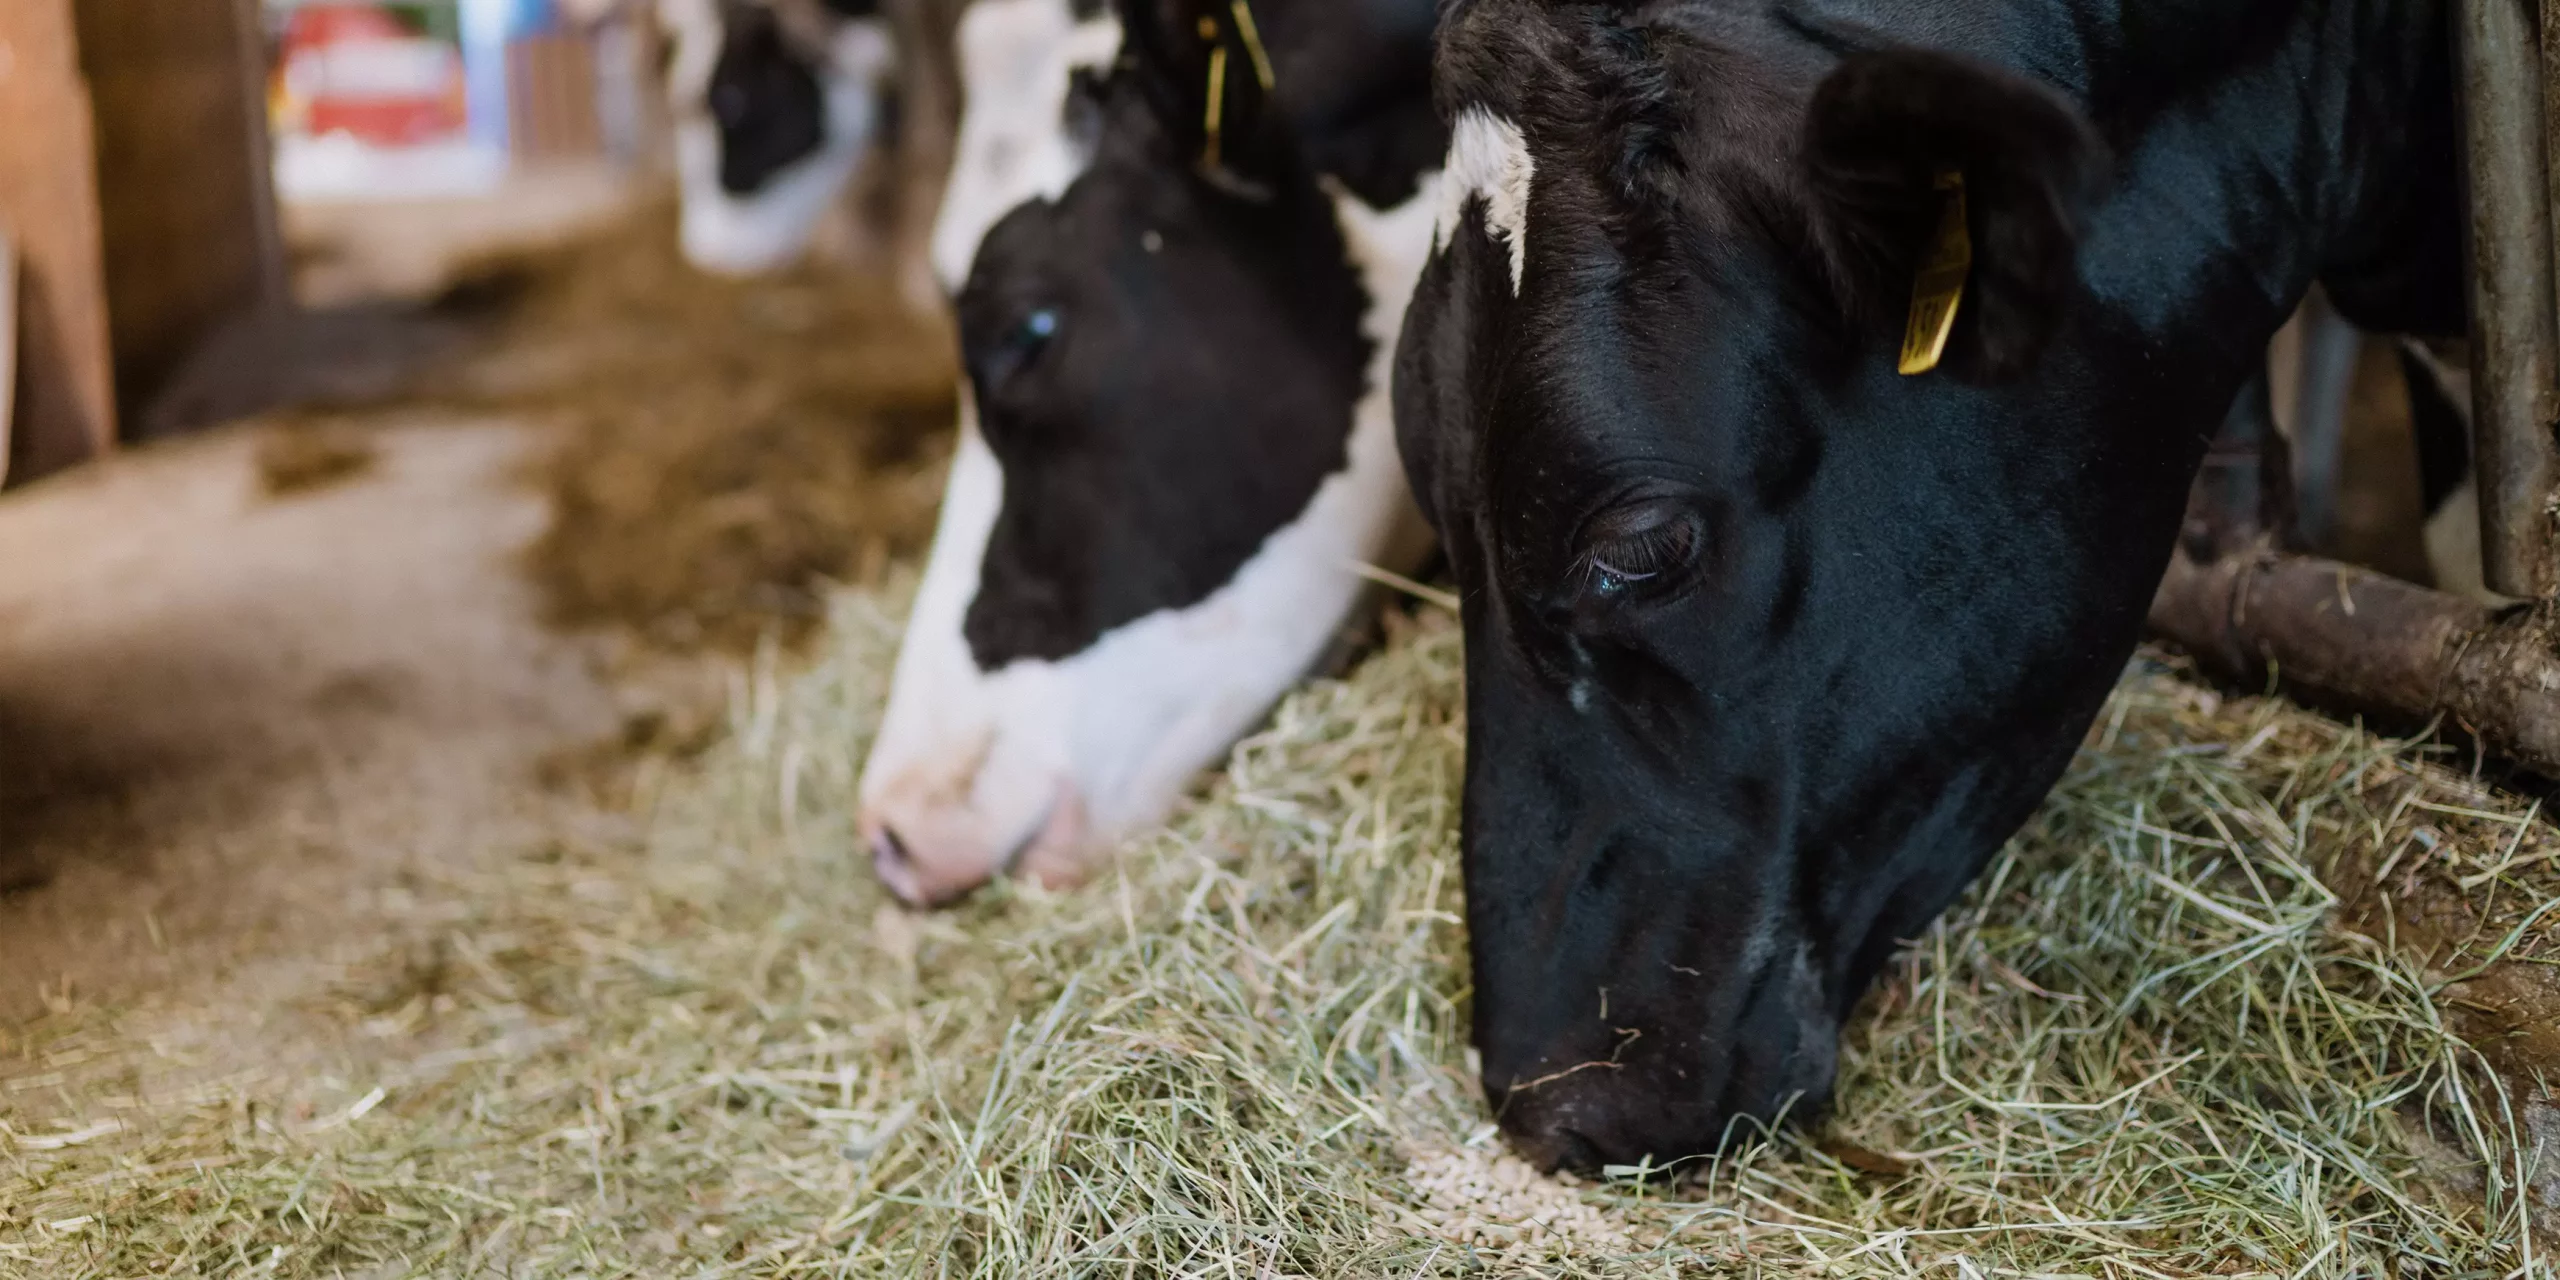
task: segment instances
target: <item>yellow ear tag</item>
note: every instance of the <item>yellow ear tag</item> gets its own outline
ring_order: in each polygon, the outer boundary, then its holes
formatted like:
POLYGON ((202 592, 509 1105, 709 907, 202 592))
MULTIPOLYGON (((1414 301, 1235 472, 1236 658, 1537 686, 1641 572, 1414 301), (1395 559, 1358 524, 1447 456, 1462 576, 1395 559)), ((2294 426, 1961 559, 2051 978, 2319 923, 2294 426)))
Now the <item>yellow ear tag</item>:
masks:
POLYGON ((1900 351, 1899 372, 1904 375, 1926 374, 1939 366, 1957 316, 1972 262, 1963 174, 1950 169, 1937 174, 1934 185, 1941 197, 1938 224, 1927 256, 1916 273, 1908 322, 1900 351))
POLYGON ((1204 147, 1203 162, 1206 167, 1216 170, 1221 164, 1221 137, 1228 51, 1222 42, 1212 47, 1208 64, 1204 121, 1204 147))

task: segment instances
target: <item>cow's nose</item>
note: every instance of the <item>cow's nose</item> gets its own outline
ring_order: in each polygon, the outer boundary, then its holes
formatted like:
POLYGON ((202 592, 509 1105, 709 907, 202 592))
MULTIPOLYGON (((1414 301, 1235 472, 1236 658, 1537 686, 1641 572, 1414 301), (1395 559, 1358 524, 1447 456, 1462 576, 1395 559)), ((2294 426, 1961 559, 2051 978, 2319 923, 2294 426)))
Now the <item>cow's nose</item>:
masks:
POLYGON ((876 875, 891 892, 910 905, 921 907, 949 906, 997 876, 1013 871, 1053 888, 1080 882, 1090 870, 1094 848, 1084 803, 1072 785, 1060 779, 1050 787, 1046 805, 1006 824, 970 805, 952 803, 946 798, 914 799, 898 789, 863 808, 859 825, 872 853, 876 875))
POLYGON ((1701 1098, 1694 1093, 1694 1079, 1653 1072, 1635 1076, 1597 1072, 1512 1094, 1499 1109, 1500 1126, 1518 1154, 1542 1170, 1593 1173, 1609 1166, 1665 1165, 1716 1154, 1761 1135, 1777 1122, 1799 1123, 1827 1108, 1830 1081, 1806 1076, 1784 1091, 1760 1092, 1736 1105, 1719 1098, 1701 1098))
POLYGON ((899 898, 913 905, 920 905, 918 872, 906 845, 893 828, 883 823, 872 828, 869 837, 876 876, 899 898))
POLYGON ((876 875, 894 895, 912 907, 937 907, 953 904, 993 876, 996 870, 996 857, 946 844, 921 844, 912 841, 883 818, 866 813, 861 824, 870 845, 876 875))
POLYGON ((1542 1168, 1590 1172, 1609 1165, 1665 1164, 1718 1153, 1766 1133, 1774 1124, 1808 1122, 1827 1110, 1834 1086, 1839 1025, 1809 970, 1799 967, 1759 983, 1739 1017, 1712 1035, 1674 1036, 1674 1006, 1658 1004, 1649 1035, 1630 1037, 1621 1053, 1597 1058, 1585 1043, 1572 1052, 1549 1051, 1524 1070, 1506 1070, 1507 1088, 1490 1089, 1502 1127, 1520 1155, 1542 1168))

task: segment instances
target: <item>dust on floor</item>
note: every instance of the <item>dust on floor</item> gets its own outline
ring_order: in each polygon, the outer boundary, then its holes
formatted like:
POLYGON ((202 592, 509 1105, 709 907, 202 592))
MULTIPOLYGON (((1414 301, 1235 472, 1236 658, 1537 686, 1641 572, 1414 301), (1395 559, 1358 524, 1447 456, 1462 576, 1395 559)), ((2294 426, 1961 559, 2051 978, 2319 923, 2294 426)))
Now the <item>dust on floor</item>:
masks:
POLYGON ((680 260, 672 200, 644 195, 617 207, 587 174, 537 180, 498 203, 301 211, 303 309, 254 316, 214 340, 142 418, 147 435, 255 415, 336 431, 386 411, 429 409, 534 422, 550 434, 529 471, 551 496, 556 518, 528 556, 548 616, 563 625, 631 628, 664 650, 745 653, 770 634, 803 639, 822 611, 817 598, 827 583, 873 581, 893 560, 919 553, 929 535, 955 419, 956 360, 944 317, 913 312, 886 279, 814 269, 737 281, 706 276, 680 260))

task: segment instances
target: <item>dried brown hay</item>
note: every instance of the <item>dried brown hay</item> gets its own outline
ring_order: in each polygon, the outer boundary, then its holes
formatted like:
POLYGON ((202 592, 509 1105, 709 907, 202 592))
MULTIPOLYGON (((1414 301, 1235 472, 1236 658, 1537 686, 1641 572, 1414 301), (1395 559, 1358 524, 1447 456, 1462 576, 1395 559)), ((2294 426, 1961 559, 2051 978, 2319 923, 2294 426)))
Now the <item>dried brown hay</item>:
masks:
POLYGON ((943 318, 912 313, 886 278, 814 269, 742 281, 710 277, 680 259, 671 200, 657 200, 619 222, 567 242, 488 256, 458 268, 454 285, 411 326, 441 334, 454 351, 429 351, 398 375, 373 379, 357 397, 318 392, 274 420, 331 424, 424 407, 525 418, 555 427, 556 440, 532 478, 552 496, 556 521, 527 559, 550 616, 564 626, 624 626, 667 648, 712 646, 744 654, 767 632, 798 639, 823 620, 826 584, 870 581, 928 540, 955 415, 956 360, 943 318))
POLYGON ((465 394, 555 418, 564 432, 542 473, 556 505, 554 524, 529 561, 555 618, 567 624, 622 623, 675 647, 707 643, 743 651, 777 626, 796 636, 823 619, 823 584, 876 578, 890 558, 919 551, 929 534, 954 412, 955 362, 941 322, 906 311, 890 281, 816 271, 736 282, 703 275, 679 260, 669 211, 656 208, 619 228, 552 255, 482 268, 487 287, 513 295, 497 348, 462 376, 465 394))
POLYGON ((380 456, 378 446, 370 436, 353 424, 316 419, 292 419, 267 427, 253 456, 262 493, 270 497, 286 497, 321 489, 359 477, 370 471, 380 456))
MULTIPOLYGON (((1464 938, 1452 825, 1461 737, 1458 638, 1431 614, 1350 677, 1290 697, 1201 803, 1093 887, 1066 894, 1004 889, 953 914, 916 918, 884 904, 848 826, 855 777, 896 637, 893 613, 858 593, 841 600, 824 660, 793 676, 768 656, 737 690, 728 742, 644 781, 635 835, 562 841, 492 877, 438 887, 448 922, 347 985, 339 1016, 384 1049, 335 1081, 94 1109, 87 1124, 0 1137, 0 1270, 27 1276, 1096 1276, 1791 1275, 2424 1276, 2550 1274, 2522 1227, 2534 1175, 2505 1102, 2405 955, 2339 926, 2323 865, 2391 848, 2420 802, 2466 809, 2513 841, 2520 806, 2375 738, 2271 701, 2218 698, 2143 662, 2128 676, 2066 783, 1960 905, 1894 968, 1847 1037, 1838 1114, 1817 1136, 1784 1131, 1677 1181, 1625 1172, 1590 1185, 1536 1180, 1500 1152, 1466 1067, 1464 938)), ((2440 824, 2437 844, 2498 867, 2505 847, 2440 824)), ((2541 955, 2549 921, 2519 929, 2509 955, 2541 955)))

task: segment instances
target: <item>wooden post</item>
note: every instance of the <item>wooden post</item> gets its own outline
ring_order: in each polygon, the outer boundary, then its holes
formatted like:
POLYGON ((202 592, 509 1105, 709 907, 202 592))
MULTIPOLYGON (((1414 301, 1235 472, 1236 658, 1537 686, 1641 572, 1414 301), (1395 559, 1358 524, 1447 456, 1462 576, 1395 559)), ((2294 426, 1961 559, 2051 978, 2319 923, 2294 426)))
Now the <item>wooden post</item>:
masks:
POLYGON ((80 54, 94 104, 98 191, 117 385, 129 421, 201 344, 225 323, 284 298, 283 255, 277 230, 265 137, 264 59, 253 6, 236 0, 76 0, 80 54))
POLYGON ((19 250, 17 385, 8 471, 11 481, 30 479, 86 459, 112 447, 116 422, 89 99, 79 68, 70 0, 6 0, 0 3, 0 119, 18 123, 0 130, 0 221, 8 224, 19 250))

